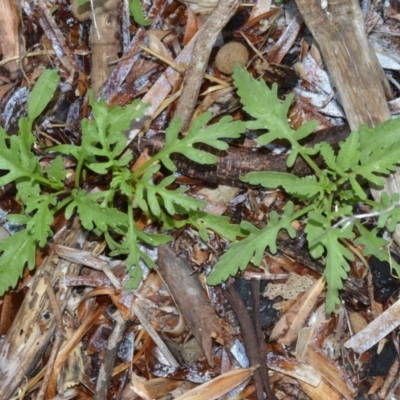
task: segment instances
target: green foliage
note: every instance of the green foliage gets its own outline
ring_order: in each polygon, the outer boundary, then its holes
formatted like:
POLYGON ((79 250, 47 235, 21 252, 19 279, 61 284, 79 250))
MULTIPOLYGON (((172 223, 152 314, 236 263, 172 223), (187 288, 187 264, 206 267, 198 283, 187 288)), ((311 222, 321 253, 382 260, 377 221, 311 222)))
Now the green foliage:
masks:
POLYGON ((212 285, 219 283, 235 273, 239 270, 244 270, 251 261, 256 266, 260 265, 264 256, 265 249, 269 248, 272 253, 276 253, 277 249, 276 245, 277 235, 281 229, 285 229, 292 238, 295 237, 295 231, 290 223, 295 220, 303 213, 293 213, 293 202, 288 202, 282 215, 280 217, 274 210, 270 215, 268 224, 261 230, 244 220, 241 224, 242 229, 248 232, 247 237, 241 241, 231 244, 229 250, 221 257, 208 277, 207 282, 212 285))
POLYGON ((18 198, 24 208, 21 215, 9 215, 8 219, 24 226, 22 230, 0 242, 0 295, 16 284, 25 266, 35 267, 35 248, 45 246, 51 234, 55 214, 63 210, 67 219, 77 215, 83 228, 103 236, 112 256, 123 257, 130 275, 127 288, 135 288, 141 280, 143 264, 154 269, 155 264, 145 249, 170 242, 171 237, 164 233, 153 233, 154 227, 163 232, 188 225, 198 230, 201 240, 206 241, 213 232, 231 242, 208 277, 208 284, 217 284, 247 267, 249 263, 260 266, 266 250, 276 254, 278 233, 283 230, 295 238, 294 221, 303 220, 310 255, 315 258, 324 258, 326 266, 324 273, 327 284, 327 311, 333 311, 339 302, 339 293, 355 256, 349 243, 353 242, 362 247, 364 256, 372 254, 391 263, 396 272, 400 273, 400 266, 390 258, 389 243, 381 237, 383 229, 393 231, 400 220, 400 196, 383 194, 380 203, 368 199, 365 188, 368 184, 383 185, 383 178, 395 170, 400 156, 398 141, 399 119, 389 121, 373 129, 364 126, 349 135, 336 152, 326 142, 308 148, 299 142, 314 131, 316 123, 310 121, 295 131, 286 119, 292 96, 283 101, 278 98, 276 84, 269 88, 264 81, 258 81, 237 65, 233 77, 244 109, 250 117, 248 122, 234 121, 230 116, 210 125, 211 115, 205 112, 196 119, 185 137, 179 137, 181 126, 180 120, 172 120, 166 131, 165 146, 135 171, 131 172, 132 155, 126 151, 127 140, 124 134, 132 119, 143 118, 146 105, 137 100, 124 108, 110 107, 103 101, 90 98, 92 118, 81 121, 82 137, 80 145, 58 145, 47 150, 55 159, 44 169, 32 148, 36 138, 31 133, 36 119, 48 105, 59 82, 57 71, 44 71, 28 98, 27 115, 19 120, 19 134, 10 136, 0 127, 0 185, 15 183, 18 198), (186 187, 177 185, 173 174, 177 169, 171 158, 172 154, 178 153, 200 164, 216 163, 216 157, 203 149, 200 145, 205 144, 219 150, 227 150, 228 144, 224 139, 238 138, 247 128, 262 131, 257 143, 262 146, 276 140, 286 141, 291 148, 287 163, 289 172, 298 157, 302 157, 314 173, 306 177, 298 177, 288 172, 251 172, 241 180, 270 189, 282 188, 290 198, 282 212, 271 211, 265 226, 259 228, 246 221, 237 226, 226 217, 212 215, 202 210, 206 202, 186 195, 186 187), (75 183, 73 188, 67 186, 63 158, 60 153, 76 159, 75 183), (106 189, 89 191, 82 181, 89 175, 99 175, 109 183, 106 189), (144 231, 138 227, 134 215, 144 215, 153 225, 144 231), (362 203, 372 211, 364 215, 354 215, 354 207, 362 203), (376 227, 369 229, 361 223, 365 217, 376 217, 376 227), (326 168, 318 168, 314 157, 322 157, 326 168), (161 174, 161 166, 172 174, 161 174))
POLYGON ((287 165, 290 169, 298 157, 302 157, 314 172, 314 175, 301 178, 289 173, 273 172, 252 172, 242 178, 243 181, 270 189, 282 188, 294 199, 298 201, 298 210, 295 214, 288 213, 286 207, 282 216, 271 214, 270 221, 263 230, 259 230, 246 223, 241 225, 250 232, 244 240, 232 244, 216 265, 208 280, 209 284, 215 284, 240 270, 244 270, 249 262, 260 265, 264 248, 268 248, 272 253, 276 252, 275 240, 280 229, 288 230, 293 220, 303 216, 310 254, 315 258, 324 257, 326 266, 324 273, 328 286, 327 303, 327 311, 333 311, 339 302, 339 292, 347 275, 354 256, 347 245, 352 240, 363 246, 365 255, 373 254, 382 260, 390 261, 395 271, 400 271, 400 267, 390 259, 387 241, 379 237, 383 228, 393 231, 400 220, 399 194, 394 194, 391 198, 384 192, 380 203, 370 202, 364 189, 366 184, 383 185, 382 176, 386 176, 395 170, 400 158, 400 149, 398 135, 400 119, 390 120, 373 129, 362 126, 358 132, 352 132, 346 140, 340 144, 340 150, 336 153, 328 143, 322 143, 310 148, 301 145, 299 141, 312 133, 316 126, 314 122, 307 123, 297 130, 292 129, 287 119, 287 114, 291 100, 291 95, 282 103, 277 96, 277 88, 274 84, 271 89, 262 81, 256 81, 243 69, 236 66, 234 76, 234 83, 237 88, 244 110, 254 119, 245 124, 248 128, 267 131, 258 138, 258 145, 264 145, 278 139, 288 141, 291 150, 287 165), (353 209, 360 201, 373 206, 371 213, 365 216, 354 215, 353 209), (363 217, 378 216, 377 227, 370 231, 360 223, 363 217), (319 155, 325 160, 326 168, 322 170, 315 164, 313 157, 319 155), (270 236, 265 232, 272 231, 270 236), (356 240, 355 231, 359 236, 356 240))
POLYGON ((48 149, 49 155, 63 154, 76 158, 75 187, 71 189, 64 184, 66 174, 62 156, 57 155, 47 168, 42 168, 38 158, 32 149, 35 139, 32 132, 34 121, 46 107, 53 95, 59 81, 57 71, 45 71, 39 79, 28 99, 28 116, 19 120, 19 135, 8 136, 0 127, 0 168, 2 172, 0 185, 15 183, 19 199, 24 207, 23 213, 19 215, 9 215, 7 219, 25 225, 24 229, 0 242, 0 295, 17 283, 25 265, 32 269, 35 265, 35 249, 46 245, 48 238, 53 235, 51 227, 56 213, 63 210, 67 219, 77 215, 83 228, 104 236, 112 256, 123 256, 130 274, 127 287, 137 287, 142 275, 142 264, 154 269, 155 263, 146 253, 145 246, 155 247, 170 241, 171 236, 143 231, 137 227, 133 216, 135 205, 152 220, 170 229, 188 224, 198 228, 203 239, 207 240, 207 230, 212 229, 231 240, 242 232, 239 226, 229 223, 226 217, 211 216, 201 210, 206 202, 186 195, 186 188, 175 183, 175 177, 171 175, 155 181, 162 164, 171 171, 177 171, 170 157, 172 153, 179 153, 202 164, 215 162, 215 155, 195 149, 193 145, 205 143, 218 149, 226 149, 227 145, 222 139, 239 137, 245 130, 244 122, 233 122, 230 117, 224 118, 214 125, 206 126, 212 116, 204 113, 194 123, 186 137, 179 139, 180 121, 173 120, 167 131, 165 147, 134 173, 130 171, 131 155, 126 151, 127 139, 123 132, 127 130, 132 119, 143 117, 146 105, 137 100, 124 108, 110 107, 102 100, 96 102, 91 95, 92 118, 82 120, 82 139, 80 145, 59 145, 48 149), (106 175, 110 185, 106 190, 89 192, 83 188, 82 178, 90 174, 106 175), (126 204, 125 209, 116 209, 115 204, 117 198, 126 204), (177 214, 187 217, 175 220, 177 214))

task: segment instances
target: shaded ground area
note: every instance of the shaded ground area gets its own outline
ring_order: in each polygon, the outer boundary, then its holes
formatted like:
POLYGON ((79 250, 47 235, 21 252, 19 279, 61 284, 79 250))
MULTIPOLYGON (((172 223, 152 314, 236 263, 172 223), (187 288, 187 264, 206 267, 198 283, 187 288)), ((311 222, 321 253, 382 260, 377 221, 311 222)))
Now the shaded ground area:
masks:
MULTIPOLYGON (((355 258, 340 295, 341 305, 327 315, 323 257, 314 259, 307 250, 303 219, 294 221, 292 238, 283 228, 277 236, 276 252, 264 251, 259 269, 250 263, 246 269, 217 286, 206 285, 206 279, 231 242, 244 236, 229 229, 246 220, 261 230, 270 223, 274 212, 281 215, 290 198, 283 190, 266 190, 238 179, 252 171, 286 171, 289 147, 284 142, 260 148, 256 141, 261 132, 247 129, 243 136, 226 133, 226 148, 215 148, 211 139, 194 144, 193 152, 212 152, 217 163, 205 166, 176 153, 170 156, 178 171, 167 187, 206 202, 205 210, 212 215, 228 217, 219 226, 203 214, 192 214, 181 204, 172 206, 173 216, 156 218, 156 204, 131 198, 128 186, 141 185, 142 166, 169 144, 166 133, 174 116, 181 118, 180 138, 188 137, 195 118, 207 111, 211 114, 206 124, 224 123, 226 114, 237 124, 250 118, 240 102, 232 76, 234 62, 240 63, 254 77, 276 87, 279 100, 294 95, 287 118, 295 130, 311 119, 318 121, 317 131, 304 142, 308 148, 325 141, 337 150, 350 131, 358 128, 358 116, 367 123, 356 104, 350 111, 342 93, 355 87, 367 109, 374 124, 399 113, 400 30, 398 2, 345 2, 359 9, 363 28, 374 50, 363 55, 371 62, 374 78, 352 48, 347 54, 365 75, 363 82, 383 81, 381 94, 372 87, 366 96, 347 74, 330 76, 324 62, 332 69, 328 59, 329 39, 316 39, 320 32, 304 11, 306 4, 317 8, 317 2, 289 1, 240 4, 232 0, 188 2, 156 0, 153 4, 113 0, 82 3, 76 1, 32 2, 4 0, 0 6, 1 51, 0 72, 0 123, 10 137, 21 135, 21 117, 31 115, 28 97, 45 70, 57 68, 57 90, 32 122, 33 143, 25 143, 46 171, 60 153, 45 151, 55 145, 81 145, 83 134, 82 119, 92 120, 94 99, 102 97, 109 107, 123 107, 139 99, 150 105, 139 118, 119 114, 112 120, 116 136, 127 118, 124 134, 129 140, 116 159, 131 155, 127 171, 138 179, 111 197, 116 211, 129 213, 132 231, 102 231, 100 220, 89 230, 75 212, 54 211, 50 238, 39 244, 29 267, 24 269, 16 287, 6 291, 0 299, 0 399, 8 399, 312 399, 395 399, 399 397, 398 280, 393 276, 391 265, 372 256, 355 258), (134 274, 125 261, 132 255, 120 249, 135 236, 134 246, 138 268, 134 274), (141 281, 137 289, 131 289, 133 280, 141 281), (160 238, 168 232, 171 241, 160 238), (188 217, 193 222, 179 224, 188 217)), ((73 150, 60 158, 66 190, 56 198, 60 205, 70 193, 109 193, 112 188, 112 168, 101 174, 82 166, 73 150)), ((20 231, 27 220, 7 221, 7 215, 25 213, 23 185, 11 181, 0 188, 1 241, 20 231)), ((0 269, 0 278, 8 288, 9 270, 20 258, 18 250, 0 269)), ((153 184, 165 182, 171 174, 165 166, 150 175, 153 184)), ((298 176, 307 176, 312 171, 299 159, 291 171, 298 176)), ((348 14, 343 42, 359 30, 348 14)), ((108 161, 97 142, 91 147, 99 163, 108 161)), ((339 1, 336 8, 321 11, 330 16, 345 6, 339 1)), ((357 255, 363 247, 350 242, 344 243, 357 255)), ((5 172, 8 161, 0 151, 0 169, 5 172)), ((104 221, 120 218, 118 213, 104 215, 104 221)), ((375 226, 377 218, 372 215, 365 225, 375 226)), ((371 211, 360 203, 358 214, 371 211)), ((392 257, 397 261, 396 244, 392 245, 392 257)), ((37 108, 46 92, 37 95, 37 108)), ((110 151, 118 147, 117 139, 110 144, 110 151)), ((12 139, 6 138, 3 145, 11 146, 12 139)), ((165 196, 163 208, 169 207, 165 196)))

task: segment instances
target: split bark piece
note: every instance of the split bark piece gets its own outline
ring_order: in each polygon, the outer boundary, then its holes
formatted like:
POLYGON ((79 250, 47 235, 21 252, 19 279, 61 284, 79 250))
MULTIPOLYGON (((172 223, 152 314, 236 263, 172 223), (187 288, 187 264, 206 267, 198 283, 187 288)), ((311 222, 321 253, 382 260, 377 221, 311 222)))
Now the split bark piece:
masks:
POLYGON ((197 35, 189 67, 184 79, 181 96, 178 102, 177 108, 175 116, 182 120, 182 130, 187 131, 196 104, 212 48, 216 41, 218 35, 234 14, 240 3, 238 0, 219 0, 218 4, 210 14, 204 24, 200 29, 197 35))
POLYGON ((365 123, 372 127, 390 118, 390 113, 386 101, 385 95, 389 86, 375 54, 365 34, 364 23, 360 7, 357 0, 330 0, 323 2, 316 0, 295 0, 305 22, 319 46, 332 79, 339 93, 351 130, 357 130, 361 124, 365 123), (322 7, 326 2, 326 8, 322 7))
POLYGON ((92 17, 92 22, 90 32, 90 39, 92 51, 91 57, 92 63, 92 87, 95 98, 97 98, 101 88, 108 78, 113 68, 109 66, 110 62, 115 61, 118 57, 118 53, 120 50, 120 43, 116 35, 118 24, 118 17, 117 12, 118 0, 112 0, 110 1, 94 2, 96 8, 92 17), (104 3, 100 5, 96 7, 96 3, 104 3))
MULTIPOLYGON (((0 347, 0 380, 2 384, 0 388, 0 399, 10 399, 27 376, 28 378, 36 367, 42 355, 51 341, 57 324, 54 311, 49 300, 47 288, 49 280, 54 288, 58 281, 60 286, 55 292, 59 308, 62 313, 70 293, 70 289, 62 285, 62 281, 66 276, 77 275, 81 266, 61 260, 55 261, 52 253, 42 264, 38 269, 33 279, 28 292, 5 338, 0 347)), ((82 242, 83 234, 80 230, 77 220, 65 232, 60 243, 73 247, 78 247, 82 242)), ((89 250, 89 243, 84 243, 85 248, 89 250)))
POLYGON ((345 347, 350 348, 359 353, 363 353, 372 347, 400 325, 400 300, 398 300, 382 314, 371 322, 367 327, 348 340, 344 345, 345 347))
POLYGON ((341 394, 325 380, 323 378, 321 382, 317 387, 315 387, 303 381, 299 380, 300 385, 305 394, 309 396, 309 398, 313 399, 336 400, 342 400, 343 398, 341 394))
POLYGON ((170 291, 175 301, 178 308, 192 333, 202 348, 210 366, 214 367, 214 361, 212 343, 212 337, 223 342, 227 341, 230 334, 230 328, 225 322, 216 315, 213 308, 204 296, 204 291, 196 276, 192 275, 192 271, 186 261, 176 256, 174 251, 166 245, 163 245, 158 248, 158 265, 160 273, 170 291))
MULTIPOLYGON (((360 125, 364 123, 373 127, 391 118, 390 112, 385 97, 392 98, 390 87, 373 49, 366 37, 361 9, 357 0, 329 0, 325 2, 318 0, 295 0, 305 22, 319 46, 332 79, 338 91, 351 130, 358 130, 360 125)), ((384 189, 390 195, 399 192, 400 184, 400 169, 395 173, 387 178, 384 189)), ((400 227, 399 224, 393 236, 397 244, 400 245, 400 227)), ((379 201, 382 190, 373 190, 372 195, 379 201)))
MULTIPOLYGON (((181 77, 179 73, 169 66, 165 72, 161 75, 145 95, 142 99, 142 102, 150 104, 144 113, 144 117, 138 120, 131 121, 130 130, 127 135, 129 143, 136 137, 147 121, 149 121, 167 97, 174 87, 176 82, 181 77)), ((195 41, 196 36, 195 35, 173 62, 178 65, 182 63, 185 64, 189 62, 195 41)), ((107 95, 106 90, 104 95, 107 95)))

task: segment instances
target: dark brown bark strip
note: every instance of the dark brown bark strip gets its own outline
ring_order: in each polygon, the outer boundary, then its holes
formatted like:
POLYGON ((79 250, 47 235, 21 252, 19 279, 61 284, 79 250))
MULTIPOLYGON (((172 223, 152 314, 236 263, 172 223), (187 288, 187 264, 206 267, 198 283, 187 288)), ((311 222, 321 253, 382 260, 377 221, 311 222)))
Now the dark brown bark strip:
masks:
POLYGON ((204 24, 200 29, 194 47, 189 68, 185 76, 181 95, 177 105, 176 116, 182 120, 182 130, 186 131, 188 127, 197 101, 204 75, 209 59, 212 48, 216 41, 218 35, 234 14, 240 3, 238 0, 219 0, 218 4, 210 14, 204 24))
POLYGON ((259 351, 259 356, 261 363, 259 369, 264 388, 267 394, 267 398, 271 400, 276 399, 272 391, 269 376, 267 364, 267 354, 265 346, 265 342, 264 337, 262 332, 260 310, 260 284, 259 280, 253 278, 251 281, 252 303, 253 317, 253 321, 255 332, 257 338, 259 351))
MULTIPOLYGON (((251 367, 255 367, 261 365, 261 361, 259 354, 257 337, 249 314, 241 297, 233 285, 231 285, 225 290, 225 295, 237 316, 241 330, 246 351, 251 367)), ((260 367, 254 372, 253 376, 255 383, 257 400, 264 400, 263 387, 263 383, 260 371, 260 367)))

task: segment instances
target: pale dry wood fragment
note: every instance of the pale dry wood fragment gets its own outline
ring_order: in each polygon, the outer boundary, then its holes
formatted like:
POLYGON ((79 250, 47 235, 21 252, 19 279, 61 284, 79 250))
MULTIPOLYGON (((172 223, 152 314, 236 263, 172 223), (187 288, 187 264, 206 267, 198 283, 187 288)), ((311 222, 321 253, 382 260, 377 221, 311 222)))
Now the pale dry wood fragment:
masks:
MULTIPOLYGON (((0 3, 0 43, 3 59, 15 57, 19 60, 21 56, 20 31, 20 19, 19 2, 15 0, 2 0, 0 3)), ((7 67, 10 73, 11 79, 13 80, 17 78, 19 69, 19 61, 13 61, 8 63, 7 67)))
POLYGON ((107 80, 112 70, 111 62, 116 60, 121 47, 120 42, 116 34, 118 26, 118 16, 117 9, 119 0, 99 1, 94 0, 95 7, 92 16, 92 21, 90 32, 90 40, 92 52, 91 58, 92 64, 92 87, 95 98, 99 95, 101 88, 107 80))
POLYGON ((85 319, 79 327, 73 332, 69 341, 65 343, 65 344, 58 353, 54 364, 48 387, 46 393, 47 398, 52 398, 56 395, 57 391, 57 383, 61 372, 64 365, 70 354, 75 348, 79 343, 83 337, 94 323, 98 321, 100 317, 103 313, 107 305, 100 305, 87 317, 85 319))
POLYGON ((322 278, 316 281, 309 291, 303 294, 299 300, 283 315, 274 327, 269 340, 275 340, 288 346, 296 340, 299 331, 304 325, 315 305, 318 299, 318 298, 325 286, 325 280, 322 278))
POLYGON ((313 400, 321 400, 319 399, 328 400, 342 400, 343 398, 341 394, 325 380, 323 379, 319 386, 315 387, 303 381, 299 381, 300 386, 303 391, 307 395, 313 400))
POLYGON ((359 353, 363 353, 372 347, 400 325, 400 300, 398 300, 390 307, 373 321, 365 328, 349 339, 344 345, 346 348, 350 348, 359 353))
POLYGON ((280 64, 283 59, 287 53, 293 46, 301 27, 301 18, 298 12, 292 20, 288 25, 282 34, 276 42, 271 48, 268 52, 266 57, 267 61, 273 63, 280 64))
POLYGON ((399 371, 399 366, 400 362, 397 358, 389 370, 388 374, 380 388, 377 394, 379 398, 385 399, 389 399, 397 388, 400 382, 399 371))
POLYGON ((316 369, 305 363, 294 359, 289 359, 277 354, 272 353, 268 353, 267 358, 267 365, 269 369, 273 370, 300 380, 305 382, 314 387, 316 387, 320 384, 322 379, 320 374, 316 369))
POLYGON ((386 103, 385 91, 387 84, 383 71, 366 37, 361 10, 357 0, 330 0, 323 2, 316 0, 295 0, 305 22, 318 43, 328 70, 341 98, 342 104, 351 129, 356 131, 363 122, 370 126, 374 126, 390 118, 390 113, 386 103))
MULTIPOLYGON (((340 369, 340 367, 332 360, 327 357, 321 350, 310 344, 307 349, 305 356, 305 362, 315 368, 327 382, 339 392, 346 400, 354 400, 356 391, 345 371, 340 369)), ((321 398, 326 398, 322 396, 321 398)))
POLYGON ((250 377, 257 368, 255 367, 250 367, 252 368, 232 370, 213 379, 195 388, 176 398, 176 400, 213 400, 218 398, 227 393, 250 377))
MULTIPOLYGON (((130 130, 127 135, 129 142, 135 138, 144 125, 153 115, 161 105, 175 86, 176 82, 181 79, 181 74, 169 66, 142 98, 142 102, 149 104, 144 113, 144 117, 139 120, 133 120, 130 126, 130 130)), ((174 61, 176 65, 189 63, 195 41, 196 35, 195 35, 174 61)))
POLYGON ((111 334, 108 339, 107 347, 105 350, 104 359, 100 367, 93 400, 102 400, 108 397, 107 396, 109 385, 112 375, 113 368, 117 357, 119 346, 122 340, 127 327, 127 322, 121 316, 118 310, 111 316, 115 323, 111 334))
POLYGON ((187 131, 198 97, 212 48, 213 47, 220 32, 234 14, 239 5, 239 0, 219 0, 217 5, 210 14, 203 25, 198 32, 195 38, 195 43, 190 61, 189 68, 185 75, 181 96, 179 99, 175 116, 182 120, 182 130, 187 131))
POLYGON ((56 55, 64 67, 70 74, 69 80, 72 80, 74 75, 74 71, 80 70, 74 55, 70 50, 67 44, 66 40, 49 9, 49 5, 42 0, 38 0, 34 3, 26 0, 22 0, 21 5, 23 9, 28 16, 33 17, 37 11, 38 13, 38 21, 45 34, 51 42, 56 55))

